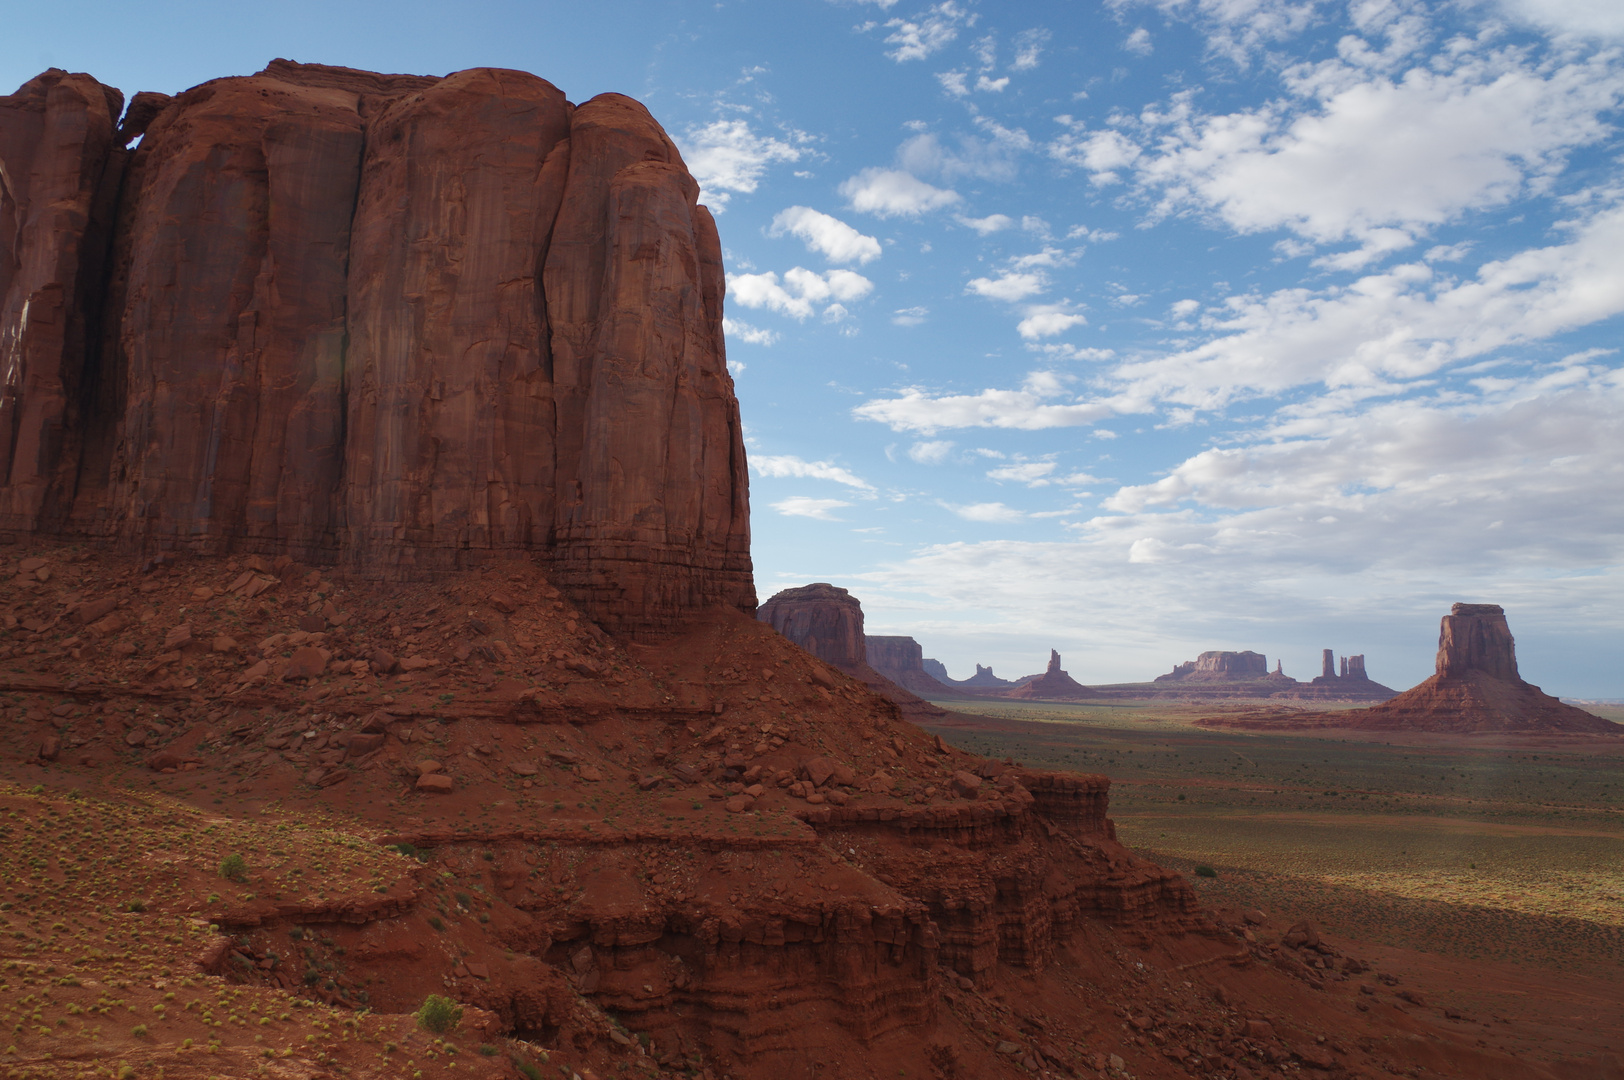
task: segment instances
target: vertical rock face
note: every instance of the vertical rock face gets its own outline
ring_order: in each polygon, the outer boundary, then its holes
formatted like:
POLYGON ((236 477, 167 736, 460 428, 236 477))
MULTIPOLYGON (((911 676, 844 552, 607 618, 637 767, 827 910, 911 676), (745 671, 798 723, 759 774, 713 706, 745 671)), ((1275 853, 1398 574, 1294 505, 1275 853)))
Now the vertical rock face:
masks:
POLYGON ((927 672, 919 643, 910 636, 865 636, 865 648, 869 665, 891 681, 915 693, 928 697, 953 693, 950 689, 927 672))
POLYGON ((715 226, 674 144, 637 101, 607 94, 576 108, 549 82, 521 72, 479 68, 440 78, 388 75, 278 61, 256 76, 213 80, 172 99, 141 93, 119 126, 120 95, 87 77, 49 71, 0 104, 0 369, 6 380, 0 406, 0 528, 91 535, 142 548, 281 553, 377 575, 454 568, 506 551, 541 555, 570 597, 610 628, 654 632, 712 604, 752 610, 746 459, 722 340, 722 255, 715 226))
POLYGON ((1450 614, 1442 617, 1435 673, 1442 678, 1460 678, 1472 671, 1482 672, 1497 679, 1520 681, 1512 637, 1502 607, 1498 605, 1455 603, 1450 614))
POLYGON ((1322 670, 1321 677, 1326 678, 1333 678, 1337 677, 1337 672, 1335 662, 1336 657, 1333 649, 1324 649, 1322 652, 1322 670))
POLYGON ((50 69, 0 101, 0 528, 28 531, 52 527, 64 516, 77 469, 81 407, 93 391, 99 350, 103 282, 112 206, 125 156, 113 137, 123 105, 123 94, 85 75, 50 69))
POLYGON ((826 583, 815 584, 779 591, 759 607, 756 617, 808 652, 834 666, 848 671, 867 663, 866 643, 863 631, 863 615, 860 602, 845 589, 826 583))
POLYGON ((1048 665, 1044 674, 1025 682, 1004 696, 1028 699, 1073 699, 1083 697, 1095 696, 1095 692, 1073 680, 1061 667, 1061 658, 1057 651, 1052 649, 1048 665))

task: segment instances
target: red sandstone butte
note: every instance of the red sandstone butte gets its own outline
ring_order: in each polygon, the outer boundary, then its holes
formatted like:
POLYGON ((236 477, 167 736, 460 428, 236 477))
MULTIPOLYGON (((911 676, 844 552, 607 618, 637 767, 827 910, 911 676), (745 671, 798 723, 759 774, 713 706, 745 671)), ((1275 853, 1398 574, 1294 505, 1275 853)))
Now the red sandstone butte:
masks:
POLYGON ((639 102, 610 93, 575 107, 549 82, 522 72, 479 67, 440 78, 380 74, 277 60, 255 76, 215 79, 172 98, 140 93, 119 125, 122 95, 87 76, 50 70, 0 102, 0 371, 0 530, 98 540, 130 549, 275 554, 379 577, 452 569, 511 552, 541 556, 566 594, 607 629, 655 633, 708 606, 753 609, 745 456, 722 334, 723 271, 717 230, 675 145, 639 102))
POLYGON ((1061 659, 1057 651, 1051 649, 1051 656, 1044 674, 1027 681, 1000 695, 1004 697, 1035 700, 1072 699, 1100 696, 1097 692, 1075 681, 1060 667, 1061 659))
POLYGON ((869 664, 861 603, 845 589, 826 583, 815 583, 778 592, 758 608, 757 617, 810 654, 866 684, 871 690, 895 703, 905 718, 917 723, 945 716, 945 711, 882 675, 869 664))
POLYGON ((1441 622, 1435 674, 1419 685, 1382 704, 1342 715, 1337 725, 1364 729, 1457 732, 1566 732, 1624 734, 1624 727, 1560 701, 1521 679, 1515 658, 1514 641, 1500 605, 1456 603, 1441 622))

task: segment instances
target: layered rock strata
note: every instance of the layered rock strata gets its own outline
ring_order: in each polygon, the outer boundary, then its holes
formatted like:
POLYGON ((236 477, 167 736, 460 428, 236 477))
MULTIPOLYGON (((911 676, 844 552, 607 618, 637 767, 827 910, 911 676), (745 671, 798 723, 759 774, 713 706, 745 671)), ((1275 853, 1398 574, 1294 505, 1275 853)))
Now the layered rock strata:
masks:
POLYGON ((1269 673, 1265 656, 1251 651, 1208 651, 1200 654, 1196 660, 1177 665, 1171 672, 1157 677, 1156 682, 1179 681, 1190 681, 1194 682, 1252 680, 1265 678, 1269 673))
POLYGON ((461 566, 507 552, 543 556, 561 587, 603 624, 636 632, 663 630, 707 605, 752 608, 746 464, 721 327, 724 286, 719 237, 676 147, 640 103, 611 93, 575 107, 549 82, 521 72, 479 68, 440 78, 385 75, 277 61, 256 76, 213 80, 171 99, 140 94, 118 127, 120 95, 87 76, 50 71, 0 103, 0 288, 1 422, 9 435, 0 472, 0 529, 96 537, 140 549, 277 554, 392 576, 461 566))

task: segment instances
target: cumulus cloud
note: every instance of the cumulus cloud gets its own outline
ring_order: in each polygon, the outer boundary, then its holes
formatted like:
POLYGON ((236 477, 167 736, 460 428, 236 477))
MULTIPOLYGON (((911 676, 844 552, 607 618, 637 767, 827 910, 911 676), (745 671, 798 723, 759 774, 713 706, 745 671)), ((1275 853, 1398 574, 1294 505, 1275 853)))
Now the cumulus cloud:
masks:
POLYGON ((855 418, 883 423, 900 432, 915 432, 928 436, 944 429, 977 427, 1031 430, 1087 425, 1114 413, 1111 405, 1100 402, 1057 402, 1050 400, 1064 393, 1062 383, 1052 372, 1033 372, 1019 390, 986 389, 974 394, 952 394, 932 396, 920 388, 908 388, 895 397, 868 401, 853 410, 855 418))
POLYGON ((929 313, 929 308, 922 306, 915 306, 896 310, 893 314, 891 322, 900 326, 914 326, 922 324, 926 319, 929 313))
POLYGON ((755 191, 768 165, 775 162, 794 162, 801 158, 803 149, 790 142, 756 134, 744 119, 715 120, 705 125, 689 128, 679 143, 689 170, 702 187, 700 199, 719 212, 724 209, 733 194, 749 194, 755 191))
POLYGON ((750 324, 724 316, 723 323, 724 333, 729 341, 737 341, 752 345, 771 346, 778 340, 779 335, 773 331, 756 327, 750 324))
POLYGON ((1035 28, 1018 33, 1014 39, 1015 57, 1011 66, 1015 71, 1029 71, 1039 66, 1043 50, 1052 36, 1047 29, 1035 28))
POLYGON ((796 205, 783 210, 774 217, 769 235, 778 236, 788 233, 801 239, 809 250, 825 255, 832 262, 866 264, 880 257, 883 251, 877 238, 863 234, 839 219, 808 207, 796 205))
POLYGON ((960 133, 949 143, 934 133, 920 133, 906 140, 898 149, 897 162, 910 174, 933 176, 949 181, 965 177, 1005 182, 1016 178, 1020 156, 1033 148, 1033 140, 1023 129, 1006 127, 983 117, 977 119, 982 134, 960 133))
POLYGON ((1601 116, 1624 100, 1624 75, 1609 55, 1540 67, 1509 49, 1487 55, 1467 54, 1442 70, 1419 65, 1392 79, 1337 60, 1297 73, 1297 99, 1221 115, 1197 115, 1186 92, 1166 110, 1146 112, 1144 133, 1158 144, 1155 153, 1145 153, 1119 132, 1069 133, 1050 145, 1050 154, 1091 169, 1102 181, 1131 165, 1141 185, 1159 192, 1158 214, 1192 206, 1205 209, 1239 232, 1287 229, 1317 244, 1356 240, 1371 257, 1406 246, 1410 239, 1471 209, 1499 206, 1544 184, 1563 168, 1569 151, 1602 139, 1610 129, 1601 116))
POLYGON ((1154 48, 1149 31, 1142 27, 1133 31, 1123 43, 1123 48, 1127 51, 1142 56, 1147 56, 1151 54, 1154 48))
POLYGON ((839 193, 848 199, 851 207, 860 212, 871 213, 881 217, 916 217, 926 212, 942 208, 960 201, 960 197, 955 191, 934 187, 903 170, 872 167, 863 170, 840 185, 839 193))
POLYGON ((1009 228, 1014 224, 1013 220, 1007 215, 995 213, 981 218, 974 218, 961 215, 956 215, 954 219, 957 223, 973 230, 979 235, 984 236, 1009 228))
POLYGON ((955 444, 951 441, 945 440, 915 442, 907 452, 910 459, 918 463, 933 465, 940 464, 945 461, 955 444))
POLYGON ((840 521, 845 520, 835 516, 833 511, 854 505, 840 499, 793 496, 770 504, 773 509, 786 516, 803 517, 826 521, 840 521))
POLYGON ((1021 521, 1025 516, 1021 511, 1007 506, 1001 502, 980 503, 961 505, 942 502, 941 505, 963 519, 976 522, 1000 524, 1021 521))
POLYGON ((755 455, 749 458, 750 468, 762 476, 777 478, 803 478, 829 480, 868 493, 874 492, 873 486, 845 468, 828 461, 807 461, 795 455, 755 455))
POLYGON ((1008 271, 995 278, 975 278, 968 282, 966 291, 977 295, 1008 302, 1015 302, 1043 291, 1047 286, 1047 280, 1041 272, 1028 272, 1008 271))
POLYGON ((1024 339, 1031 340, 1054 336, 1076 327, 1086 325, 1087 320, 1083 315, 1069 312, 1057 306, 1043 305, 1033 309, 1017 324, 1017 331, 1024 339))
POLYGON ((765 309, 803 321, 812 315, 817 304, 851 302, 861 299, 873 290, 873 282, 853 271, 838 268, 822 274, 796 266, 783 274, 782 285, 776 272, 727 275, 728 296, 744 307, 765 309))
POLYGON ((1047 150, 1051 157, 1064 164, 1088 170, 1092 184, 1104 186, 1122 182, 1121 172, 1136 162, 1144 153, 1137 144, 1119 131, 1110 129, 1088 132, 1066 115, 1059 119, 1072 128, 1048 144, 1047 150))
POLYGON ((1050 478, 1057 466, 1054 461, 1035 461, 1012 464, 988 471, 986 475, 994 481, 1021 483, 1033 488, 1046 486, 1053 482, 1050 478))
POLYGON ((1624 39, 1624 8, 1611 0, 1500 0, 1500 7, 1511 19, 1538 27, 1554 34, 1616 41, 1624 39))
POLYGON ((929 7, 924 14, 913 19, 892 19, 884 25, 892 32, 884 39, 886 44, 896 46, 885 54, 898 63, 923 59, 939 51, 956 38, 961 26, 973 21, 965 9, 951 0, 929 7))

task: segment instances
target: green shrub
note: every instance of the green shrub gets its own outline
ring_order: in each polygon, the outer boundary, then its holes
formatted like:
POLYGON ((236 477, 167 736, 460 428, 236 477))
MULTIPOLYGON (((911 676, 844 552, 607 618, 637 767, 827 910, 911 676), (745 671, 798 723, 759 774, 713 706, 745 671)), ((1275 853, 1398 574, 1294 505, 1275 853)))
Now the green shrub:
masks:
POLYGON ((242 855, 234 853, 228 856, 220 863, 218 873, 221 878, 240 883, 245 882, 247 877, 247 864, 242 855))
POLYGON ((1210 878, 1217 878, 1218 874, 1213 867, 1205 865, 1199 865, 1194 868, 1195 875, 1199 877, 1210 878))
POLYGON ((414 1016, 419 1027, 424 1030, 433 1034, 442 1034, 454 1028, 460 1021, 462 1010, 454 1001, 439 995, 430 994, 414 1016))
POLYGON ((498 1048, 490 1044, 483 1043, 478 1046, 478 1052, 481 1056, 490 1057, 496 1056, 499 1053, 498 1048))

